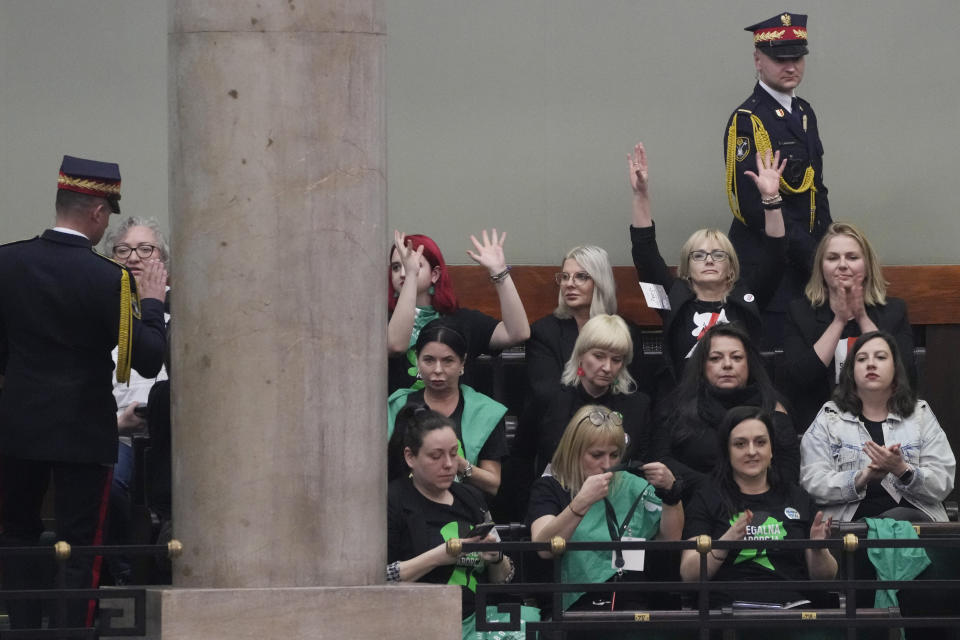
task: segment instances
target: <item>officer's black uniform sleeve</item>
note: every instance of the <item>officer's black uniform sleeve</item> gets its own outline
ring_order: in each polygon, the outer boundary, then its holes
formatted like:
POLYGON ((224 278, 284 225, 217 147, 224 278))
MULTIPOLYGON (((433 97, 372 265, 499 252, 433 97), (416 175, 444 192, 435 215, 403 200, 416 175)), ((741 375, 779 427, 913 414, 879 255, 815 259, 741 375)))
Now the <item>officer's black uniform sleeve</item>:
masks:
POLYGON ((149 298, 141 300, 141 319, 134 318, 133 327, 132 367, 141 375, 146 378, 156 377, 163 365, 166 342, 166 332, 164 320, 164 303, 160 300, 149 298))

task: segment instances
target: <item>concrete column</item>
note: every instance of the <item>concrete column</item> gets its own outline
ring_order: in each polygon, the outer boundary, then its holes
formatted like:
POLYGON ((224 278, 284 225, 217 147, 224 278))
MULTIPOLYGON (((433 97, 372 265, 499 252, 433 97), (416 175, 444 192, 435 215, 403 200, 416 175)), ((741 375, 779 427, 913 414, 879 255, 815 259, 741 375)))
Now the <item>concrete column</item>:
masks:
POLYGON ((174 585, 186 587, 293 587, 378 584, 383 582, 385 558, 385 210, 384 19, 379 0, 175 0, 171 5, 170 52, 170 191, 173 244, 173 459, 175 535, 184 542, 185 554, 174 566, 174 585))
POLYGON ((170 191, 173 246, 173 473, 174 535, 184 543, 184 555, 174 562, 174 588, 148 591, 148 637, 168 640, 284 637, 289 640, 330 637, 452 638, 460 634, 459 587, 428 585, 384 586, 386 551, 385 466, 386 330, 386 209, 384 79, 385 28, 381 0, 172 0, 170 7, 170 191))

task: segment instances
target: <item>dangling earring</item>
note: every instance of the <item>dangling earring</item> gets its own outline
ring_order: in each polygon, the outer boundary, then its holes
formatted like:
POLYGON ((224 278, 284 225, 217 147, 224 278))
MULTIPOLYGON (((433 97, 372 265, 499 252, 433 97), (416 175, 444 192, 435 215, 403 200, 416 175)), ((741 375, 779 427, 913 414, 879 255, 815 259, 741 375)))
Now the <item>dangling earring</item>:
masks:
POLYGON ((428 289, 428 294, 432 296, 435 292, 435 289, 433 285, 431 285, 428 289))
POLYGON ((583 370, 582 366, 578 366, 577 371, 577 376, 582 377, 585 375, 584 368, 583 370))

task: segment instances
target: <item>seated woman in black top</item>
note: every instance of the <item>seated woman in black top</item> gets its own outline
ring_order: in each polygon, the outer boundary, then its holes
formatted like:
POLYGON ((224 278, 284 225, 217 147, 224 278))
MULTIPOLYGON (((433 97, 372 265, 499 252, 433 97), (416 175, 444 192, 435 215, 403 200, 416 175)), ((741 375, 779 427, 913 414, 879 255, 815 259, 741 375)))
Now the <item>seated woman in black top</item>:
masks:
MULTIPOLYGON (((508 455, 504 419, 507 408, 485 395, 460 382, 466 359, 466 340, 460 332, 446 324, 447 319, 433 321, 419 333, 415 351, 419 378, 427 384, 422 390, 398 389, 388 398, 388 448, 402 452, 403 424, 396 421, 397 414, 405 405, 424 405, 451 419, 461 445, 457 471, 458 478, 475 486, 492 495, 497 495, 501 478, 501 460, 508 455)), ((400 456, 393 455, 394 467, 389 470, 391 480, 404 471, 398 463, 400 456)))
POLYGON ((665 403, 657 421, 653 438, 652 459, 663 461, 682 480, 685 501, 689 499, 699 483, 709 476, 723 459, 723 446, 717 430, 726 412, 733 407, 743 405, 759 407, 773 416, 773 433, 778 449, 778 467, 787 480, 796 482, 799 475, 799 446, 796 432, 772 384, 758 352, 745 332, 736 324, 715 325, 707 331, 694 351, 677 388, 665 403))
MULTIPOLYGON (((811 499, 795 482, 785 481, 772 465, 779 457, 770 414, 756 407, 735 407, 728 412, 716 432, 721 443, 722 458, 713 475, 713 482, 705 483, 687 506, 683 538, 692 539, 704 534, 722 540, 826 539, 832 521, 815 510, 811 499)), ((756 581, 812 579, 829 580, 836 576, 837 563, 828 549, 740 550, 714 549, 707 553, 707 572, 710 579, 756 581)), ((785 603, 802 597, 798 592, 773 590, 759 586, 755 591, 730 593, 711 591, 711 607, 729 606, 733 600, 785 603)), ((683 581, 698 581, 700 576, 700 554, 695 549, 683 550, 680 571, 683 581)))
POLYGON ((663 320, 663 351, 666 364, 673 380, 679 380, 684 363, 705 331, 715 324, 737 322, 744 326, 754 342, 761 338, 760 313, 772 298, 783 272, 785 257, 785 228, 780 208, 779 181, 787 160, 780 162, 779 153, 764 158, 757 154, 759 175, 747 172, 755 181, 763 199, 772 202, 765 206, 767 239, 762 263, 755 272, 741 275, 738 258, 727 236, 719 230, 703 229, 694 232, 681 248, 677 277, 672 276, 659 252, 649 203, 647 162, 643 144, 637 144, 628 159, 628 171, 634 195, 631 234, 633 259, 640 281, 663 286, 669 299, 669 308, 657 310, 663 320))
POLYGON ((395 241, 390 253, 388 277, 388 306, 390 313, 388 328, 388 394, 399 388, 423 388, 423 382, 416 378, 416 361, 413 349, 421 329, 431 321, 441 317, 445 318, 465 336, 471 357, 524 342, 531 334, 525 310, 506 264, 503 248, 506 233, 498 235, 494 228, 490 236, 484 229, 481 240, 470 236, 476 251, 466 251, 471 258, 486 269, 500 301, 501 321, 475 310, 460 308, 445 261, 436 242, 424 235, 405 235, 395 231, 395 241))
POLYGON ((811 277, 805 289, 805 298, 792 301, 784 330, 784 384, 798 428, 802 431, 806 430, 824 403, 828 401, 855 339, 863 333, 882 330, 894 335, 911 381, 915 379, 912 332, 904 300, 886 296, 886 285, 878 259, 870 243, 861 231, 849 223, 835 222, 829 226, 817 249, 811 277))
MULTIPOLYGON (((618 309, 614 276, 607 251, 597 246, 583 245, 572 248, 565 254, 555 278, 558 288, 558 305, 552 313, 531 324, 531 337, 525 345, 525 354, 527 381, 527 395, 522 427, 535 424, 543 410, 549 403, 559 387, 564 368, 571 356, 579 333, 590 319, 602 314, 616 314, 618 309)), ((625 320, 630 331, 633 345, 632 355, 626 366, 640 390, 652 391, 651 371, 644 367, 640 328, 635 324, 625 320)))
POLYGON ((650 424, 650 401, 647 395, 637 390, 628 368, 633 356, 633 343, 628 326, 620 316, 602 314, 593 317, 582 328, 562 374, 562 383, 546 401, 544 411, 538 422, 537 437, 538 471, 542 469, 552 457, 568 423, 577 410, 587 404, 601 404, 620 414, 627 439, 627 457, 642 457, 648 452, 650 424))
MULTIPOLYGON (((423 407, 407 406, 399 414, 396 419, 403 423, 404 441, 402 457, 410 473, 391 482, 388 491, 388 529, 387 582, 425 582, 441 584, 461 585, 464 640, 472 640, 475 636, 474 619, 474 600, 477 580, 486 580, 499 583, 510 581, 514 574, 512 560, 495 552, 474 553, 454 558, 446 552, 446 540, 459 537, 465 542, 481 542, 480 538, 469 536, 475 525, 490 520, 481 492, 467 485, 455 482, 459 444, 450 419, 423 407)), ((498 539, 492 532, 482 541, 494 542, 498 539)))

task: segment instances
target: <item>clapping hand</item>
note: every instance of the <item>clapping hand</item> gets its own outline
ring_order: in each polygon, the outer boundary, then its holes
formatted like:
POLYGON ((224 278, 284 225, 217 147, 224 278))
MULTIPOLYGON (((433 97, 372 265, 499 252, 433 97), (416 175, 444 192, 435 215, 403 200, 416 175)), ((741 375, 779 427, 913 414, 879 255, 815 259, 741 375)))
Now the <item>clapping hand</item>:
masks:
POLYGON ((750 509, 746 509, 740 516, 721 537, 722 540, 743 540, 746 534, 746 527, 749 525, 753 518, 753 514, 750 509))
POLYGON ((809 534, 809 539, 825 539, 829 537, 829 535, 832 523, 832 517, 824 519, 822 511, 818 511, 811 526, 809 534))
POLYGON ((863 450, 871 460, 869 467, 885 474, 890 473, 899 476, 907 470, 908 466, 903 458, 899 443, 893 444, 889 446, 883 446, 871 440, 864 442, 863 450))
POLYGON ((862 276, 859 280, 848 286, 829 285, 829 299, 830 307, 835 316, 845 321, 853 320, 861 317, 866 314, 864 303, 862 276))

